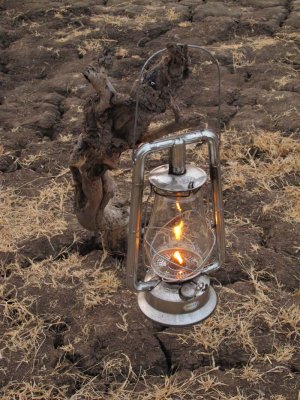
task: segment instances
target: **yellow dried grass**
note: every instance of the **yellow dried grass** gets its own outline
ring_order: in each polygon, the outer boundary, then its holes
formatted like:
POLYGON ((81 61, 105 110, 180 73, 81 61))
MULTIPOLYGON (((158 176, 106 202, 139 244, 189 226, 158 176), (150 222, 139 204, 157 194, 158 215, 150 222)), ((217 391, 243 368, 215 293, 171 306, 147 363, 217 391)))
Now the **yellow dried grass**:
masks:
POLYGON ((224 183, 224 189, 232 189, 247 190, 248 193, 259 194, 262 190, 275 193, 273 201, 263 205, 262 209, 263 213, 271 213, 275 211, 281 211, 280 217, 289 222, 300 222, 300 194, 298 186, 290 185, 287 181, 288 177, 300 171, 300 143, 291 136, 284 136, 279 132, 260 131, 248 134, 249 138, 241 137, 235 130, 226 132, 223 136, 224 141, 221 153, 222 159, 226 161, 227 166, 223 169, 224 183))
POLYGON ((107 304, 112 296, 120 287, 121 283, 115 272, 111 270, 105 271, 96 270, 93 274, 90 275, 91 280, 84 282, 83 289, 84 303, 85 307, 90 308, 102 304, 107 304))
POLYGON ((17 251, 19 241, 42 236, 50 237, 57 234, 61 234, 67 229, 67 223, 65 219, 66 207, 66 203, 69 199, 72 188, 70 183, 67 179, 59 182, 52 180, 49 185, 39 191, 39 194, 33 197, 20 196, 17 189, 11 188, 4 189, 0 193, 0 226, 1 234, 0 251, 7 252, 12 252, 17 251))
POLYGON ((255 182, 256 186, 249 190, 255 193, 262 189, 271 190, 274 186, 275 179, 282 179, 285 175, 298 172, 300 168, 300 146, 299 142, 291 137, 282 136, 279 132, 273 132, 261 131, 254 133, 250 133, 251 141, 245 141, 234 131, 229 131, 224 136, 224 142, 221 154, 222 159, 226 160, 227 164, 224 175, 225 184, 225 188, 233 188, 239 181, 239 187, 244 188, 248 183, 255 182), (263 153, 263 157, 255 158, 256 153, 263 153))
MULTIPOLYGON (((291 337, 300 337, 300 307, 294 304, 288 307, 283 307, 279 309, 276 303, 272 300, 274 296, 279 298, 283 295, 279 285, 276 289, 270 287, 262 281, 259 273, 252 268, 248 268, 248 273, 251 285, 254 289, 254 293, 250 295, 245 295, 228 288, 223 288, 223 293, 227 292, 231 294, 230 303, 223 301, 223 307, 218 309, 210 318, 195 326, 187 333, 177 334, 178 338, 181 342, 196 346, 200 346, 205 349, 205 354, 209 355, 218 350, 224 341, 232 341, 241 345, 249 354, 249 359, 252 362, 248 366, 249 380, 251 379, 249 371, 255 369, 253 365, 255 360, 264 359, 264 356, 260 356, 253 341, 254 330, 257 325, 257 318, 265 322, 271 331, 285 335, 287 339, 291 337), (233 306, 232 294, 236 298, 233 306)), ((274 351, 268 355, 269 359, 277 356, 282 360, 288 360, 294 350, 291 343, 279 351, 274 345, 274 351)), ((255 371, 254 371, 251 378, 255 379, 255 371)), ((200 350, 195 349, 196 352, 200 350)))

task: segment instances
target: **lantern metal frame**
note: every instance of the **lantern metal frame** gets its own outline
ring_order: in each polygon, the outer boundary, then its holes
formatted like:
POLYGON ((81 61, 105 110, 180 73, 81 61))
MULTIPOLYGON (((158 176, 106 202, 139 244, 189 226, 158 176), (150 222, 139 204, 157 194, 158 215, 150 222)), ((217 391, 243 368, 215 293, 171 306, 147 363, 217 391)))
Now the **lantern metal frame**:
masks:
POLYGON ((202 274, 207 273, 219 269, 225 258, 225 242, 223 212, 220 165, 218 143, 218 138, 216 134, 208 130, 191 132, 184 135, 177 136, 144 144, 137 149, 135 156, 135 162, 133 169, 131 200, 131 209, 129 223, 128 252, 127 255, 127 284, 129 288, 138 292, 146 290, 151 290, 162 280, 158 277, 145 282, 137 279, 137 273, 139 261, 139 253, 141 238, 141 230, 142 202, 144 185, 145 165, 146 158, 152 153, 170 149, 175 146, 178 139, 182 140, 186 145, 199 143, 199 142, 208 144, 209 160, 209 166, 212 191, 214 225, 216 237, 216 244, 218 259, 203 269, 202 274))

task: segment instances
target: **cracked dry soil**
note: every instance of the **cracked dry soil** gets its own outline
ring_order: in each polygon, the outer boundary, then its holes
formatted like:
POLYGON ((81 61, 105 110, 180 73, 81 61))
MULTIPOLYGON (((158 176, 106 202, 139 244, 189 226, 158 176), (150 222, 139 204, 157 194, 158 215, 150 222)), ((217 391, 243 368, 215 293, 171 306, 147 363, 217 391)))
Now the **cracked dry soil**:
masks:
MULTIPOLYGON (((121 1, 117 0, 39 1, 4 0, 1 4, 0 50, 1 190, 0 294, 1 298, 0 365, 1 399, 236 399, 298 400, 300 387, 300 319, 299 305, 300 205, 299 176, 300 35, 300 0, 172 1, 121 1), (110 255, 101 249, 96 240, 79 226, 72 212, 72 190, 68 162, 69 153, 82 128, 84 103, 91 91, 80 72, 107 47, 110 55, 109 73, 118 90, 129 91, 145 59, 153 52, 174 41, 204 46, 215 54, 220 64, 222 79, 222 162, 227 240, 227 258, 225 266, 212 277, 220 299, 217 311, 202 324, 183 329, 161 328, 146 320, 138 310, 136 296, 125 288, 124 254, 110 255)), ((215 72, 209 60, 192 53, 192 75, 178 95, 182 112, 202 114, 204 125, 214 128, 217 107, 215 72)), ((131 175, 129 154, 125 154, 115 175, 122 198, 128 197, 131 175)), ((197 146, 189 150, 189 157, 195 162, 204 162, 201 150, 197 146)), ((159 159, 149 160, 149 167, 156 166, 159 159)))

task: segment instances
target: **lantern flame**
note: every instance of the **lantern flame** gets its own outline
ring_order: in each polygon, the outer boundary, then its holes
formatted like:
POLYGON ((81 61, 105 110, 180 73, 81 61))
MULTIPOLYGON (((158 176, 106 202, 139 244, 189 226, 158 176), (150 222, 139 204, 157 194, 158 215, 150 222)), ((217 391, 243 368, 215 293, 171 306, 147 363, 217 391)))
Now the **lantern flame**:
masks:
POLYGON ((181 255, 179 251, 175 251, 173 255, 173 258, 181 265, 183 265, 184 261, 182 256, 181 255))
POLYGON ((176 209, 180 212, 182 212, 182 210, 179 203, 177 201, 176 204, 176 209))
POLYGON ((180 221, 173 229, 174 234, 177 241, 179 241, 180 240, 182 236, 183 222, 181 219, 180 221))

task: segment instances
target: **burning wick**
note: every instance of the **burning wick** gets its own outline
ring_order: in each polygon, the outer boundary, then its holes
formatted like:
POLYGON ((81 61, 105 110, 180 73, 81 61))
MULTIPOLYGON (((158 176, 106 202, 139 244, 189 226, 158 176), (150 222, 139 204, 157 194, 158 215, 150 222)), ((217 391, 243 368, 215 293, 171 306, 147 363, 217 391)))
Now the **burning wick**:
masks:
POLYGON ((175 251, 173 255, 173 259, 174 259, 181 265, 183 265, 184 261, 179 251, 175 251))
POLYGON ((177 241, 179 241, 181 239, 182 235, 183 221, 181 220, 173 229, 174 234, 177 241))
POLYGON ((184 278, 185 268, 185 262, 183 257, 179 251, 176 251, 172 254, 171 259, 172 265, 171 267, 173 271, 176 271, 176 279, 182 279, 183 276, 184 278))

